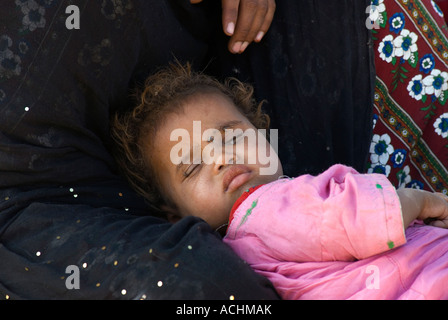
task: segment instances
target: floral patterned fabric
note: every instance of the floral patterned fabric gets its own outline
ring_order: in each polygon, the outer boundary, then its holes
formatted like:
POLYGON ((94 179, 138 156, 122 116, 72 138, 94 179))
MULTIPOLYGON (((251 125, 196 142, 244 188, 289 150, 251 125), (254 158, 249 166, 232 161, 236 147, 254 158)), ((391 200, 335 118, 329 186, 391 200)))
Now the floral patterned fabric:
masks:
POLYGON ((448 193, 448 39, 448 32, 442 11, 433 0, 376 0, 371 3, 376 6, 378 17, 376 28, 372 29, 375 45, 377 78, 374 99, 374 125, 372 141, 370 147, 370 158, 368 172, 384 173, 396 187, 410 187, 448 193))

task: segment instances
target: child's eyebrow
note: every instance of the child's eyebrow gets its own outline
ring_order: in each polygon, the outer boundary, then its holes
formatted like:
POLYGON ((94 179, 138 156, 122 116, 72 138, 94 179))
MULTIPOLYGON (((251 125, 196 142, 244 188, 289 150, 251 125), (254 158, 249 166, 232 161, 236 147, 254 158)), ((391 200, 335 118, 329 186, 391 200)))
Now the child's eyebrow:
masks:
POLYGON ((222 132, 226 131, 225 130, 225 129, 231 128, 242 123, 242 121, 238 120, 235 120, 231 121, 225 122, 220 125, 219 125, 217 129, 222 132))

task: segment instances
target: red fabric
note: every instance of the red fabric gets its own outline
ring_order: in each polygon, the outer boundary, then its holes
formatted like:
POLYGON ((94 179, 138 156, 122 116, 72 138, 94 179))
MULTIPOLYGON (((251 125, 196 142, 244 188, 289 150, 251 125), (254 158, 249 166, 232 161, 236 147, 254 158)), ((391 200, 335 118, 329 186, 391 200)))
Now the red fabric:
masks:
POLYGON ((444 13, 445 17, 445 21, 448 22, 448 0, 437 0, 436 2, 437 4, 444 13))
POLYGON ((230 225, 231 221, 233 220, 234 212, 245 199, 256 190, 262 186, 263 185, 260 185, 250 188, 241 195, 234 204, 231 210, 229 217, 229 221, 228 225, 230 225))
POLYGON ((378 18, 379 29, 373 29, 375 59, 377 74, 374 102, 375 123, 370 151, 370 165, 369 172, 381 172, 387 175, 390 181, 397 187, 412 187, 448 193, 448 183, 448 53, 447 27, 441 9, 431 0, 377 0, 378 18))

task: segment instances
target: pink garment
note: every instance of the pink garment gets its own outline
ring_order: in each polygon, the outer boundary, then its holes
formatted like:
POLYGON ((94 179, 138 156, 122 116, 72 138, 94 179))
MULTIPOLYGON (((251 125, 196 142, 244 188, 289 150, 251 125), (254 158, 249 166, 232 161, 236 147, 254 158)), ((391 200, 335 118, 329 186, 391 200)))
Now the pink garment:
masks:
POLYGON ((236 209, 224 241, 257 272, 270 279, 283 299, 448 299, 448 230, 415 223, 404 232, 399 199, 394 188, 383 174, 359 174, 354 170, 341 165, 335 165, 317 177, 306 175, 293 179, 284 179, 262 186, 249 195, 236 209))

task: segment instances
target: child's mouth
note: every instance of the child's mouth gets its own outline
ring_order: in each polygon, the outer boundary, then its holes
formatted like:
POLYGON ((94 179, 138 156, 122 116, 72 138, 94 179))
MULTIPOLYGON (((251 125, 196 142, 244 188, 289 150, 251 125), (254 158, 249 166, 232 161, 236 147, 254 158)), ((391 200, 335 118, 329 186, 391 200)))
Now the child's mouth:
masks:
POLYGON ((252 171, 247 167, 243 165, 230 165, 224 173, 223 180, 223 188, 225 192, 233 192, 248 181, 250 180, 252 171))

